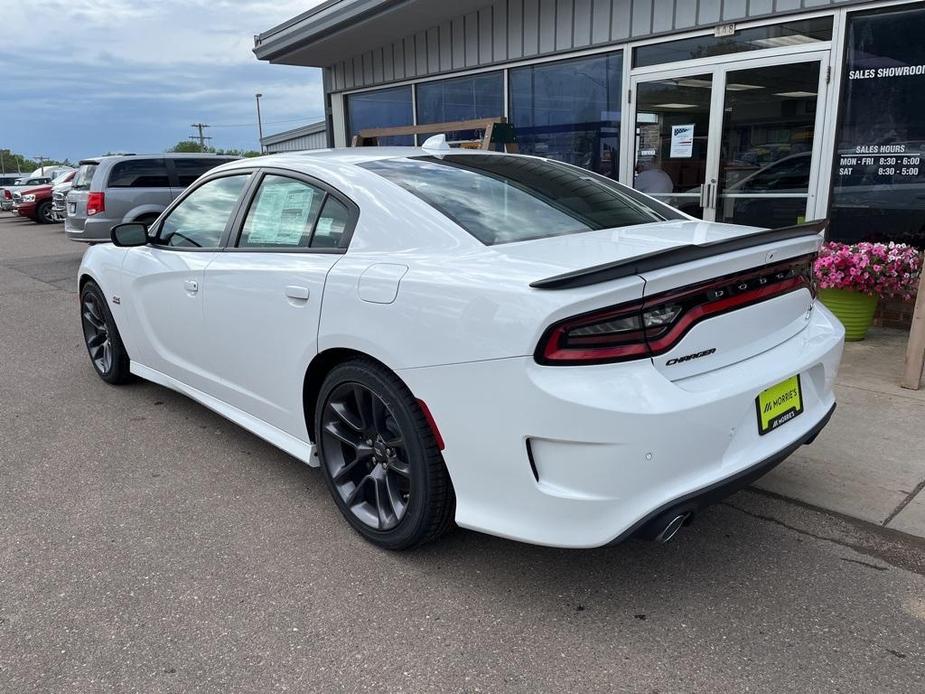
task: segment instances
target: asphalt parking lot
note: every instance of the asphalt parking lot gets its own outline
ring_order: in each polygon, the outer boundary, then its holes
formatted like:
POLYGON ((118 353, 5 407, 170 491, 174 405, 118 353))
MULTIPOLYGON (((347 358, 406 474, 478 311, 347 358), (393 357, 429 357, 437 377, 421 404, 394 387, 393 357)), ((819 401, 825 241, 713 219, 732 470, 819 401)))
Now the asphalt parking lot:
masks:
POLYGON ((95 377, 82 343, 76 301, 76 272, 83 247, 65 240, 60 225, 40 226, 2 214, 0 218, 0 621, 0 692, 519 691, 713 692, 728 691, 922 692, 925 688, 925 543, 749 490, 708 511, 668 546, 634 542, 595 551, 564 551, 527 546, 460 530, 417 552, 391 555, 364 543, 340 518, 318 473, 184 397, 148 383, 112 388, 95 377))

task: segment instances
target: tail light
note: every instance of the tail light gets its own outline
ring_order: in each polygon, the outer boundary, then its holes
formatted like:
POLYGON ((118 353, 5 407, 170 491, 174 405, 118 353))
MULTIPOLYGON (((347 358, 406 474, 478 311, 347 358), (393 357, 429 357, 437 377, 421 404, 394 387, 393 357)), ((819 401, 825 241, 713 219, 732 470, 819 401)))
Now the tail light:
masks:
POLYGON ((12 199, 12 195, 9 190, 3 189, 2 192, 3 198, 8 200, 12 199))
POLYGON ((807 289, 815 297, 812 269, 814 254, 673 290, 637 301, 584 314, 555 323, 547 329, 536 350, 535 357, 540 364, 564 365, 609 363, 656 356, 672 349, 696 323, 706 319, 800 289, 807 289))
POLYGON ((87 216, 92 216, 101 213, 105 211, 105 196, 104 192, 89 192, 87 200, 87 207, 86 212, 87 216))

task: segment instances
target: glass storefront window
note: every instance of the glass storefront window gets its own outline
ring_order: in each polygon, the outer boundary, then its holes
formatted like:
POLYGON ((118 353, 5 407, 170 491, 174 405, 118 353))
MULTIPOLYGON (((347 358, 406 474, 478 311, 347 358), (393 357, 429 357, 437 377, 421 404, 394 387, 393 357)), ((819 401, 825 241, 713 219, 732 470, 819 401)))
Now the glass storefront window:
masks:
POLYGON ((618 178, 622 83, 622 53, 609 54, 510 69, 510 119, 515 129, 519 152, 544 156, 581 166, 612 178, 618 178))
POLYGON ((678 61, 695 59, 741 52, 800 45, 832 40, 832 16, 743 29, 728 37, 719 37, 708 35, 640 47, 633 51, 633 67, 643 67, 678 61))
POLYGON ((839 241, 898 241, 925 247, 925 79, 925 43, 921 39, 925 30, 925 8, 898 8, 880 12, 849 15, 845 72, 842 77, 842 101, 833 174, 830 238, 839 241))
MULTIPOLYGON (((503 116, 503 77, 500 71, 445 80, 418 83, 417 88, 416 101, 419 124, 443 123, 484 118, 494 118, 503 116)), ((479 136, 473 131, 461 131, 447 134, 450 139, 470 140, 479 136)))
MULTIPOLYGON (((351 141, 362 129, 407 126, 413 125, 412 96, 411 86, 405 86, 347 95, 347 116, 351 141)), ((408 136, 380 138, 379 145, 414 145, 414 137, 408 136)))

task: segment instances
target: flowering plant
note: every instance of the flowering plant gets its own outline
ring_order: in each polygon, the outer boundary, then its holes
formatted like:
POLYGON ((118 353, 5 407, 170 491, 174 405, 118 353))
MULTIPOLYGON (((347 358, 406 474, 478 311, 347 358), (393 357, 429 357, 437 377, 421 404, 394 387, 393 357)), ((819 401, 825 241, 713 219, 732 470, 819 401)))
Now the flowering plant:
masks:
POLYGON ((850 245, 836 242, 826 242, 823 246, 814 264, 814 273, 818 286, 823 289, 829 288, 851 290, 883 297, 900 297, 908 301, 915 296, 922 264, 918 249, 905 244, 864 242, 850 245))

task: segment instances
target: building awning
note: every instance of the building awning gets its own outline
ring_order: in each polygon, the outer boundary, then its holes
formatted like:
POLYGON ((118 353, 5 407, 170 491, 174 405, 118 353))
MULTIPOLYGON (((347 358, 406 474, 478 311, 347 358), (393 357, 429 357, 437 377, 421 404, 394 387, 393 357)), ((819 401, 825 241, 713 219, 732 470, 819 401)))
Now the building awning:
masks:
POLYGON ((478 9, 486 4, 486 0, 455 0, 449 8, 446 3, 429 0, 330 0, 256 36, 254 52, 258 59, 280 64, 320 67, 326 67, 357 54, 359 49, 368 50, 437 25, 453 16, 458 16, 478 9))

